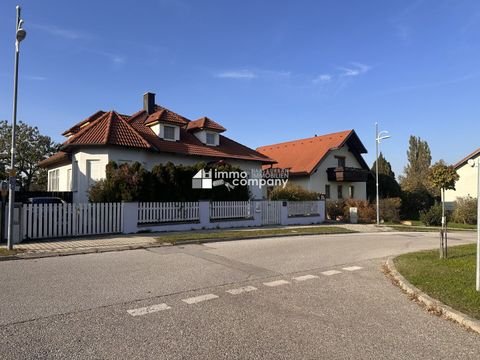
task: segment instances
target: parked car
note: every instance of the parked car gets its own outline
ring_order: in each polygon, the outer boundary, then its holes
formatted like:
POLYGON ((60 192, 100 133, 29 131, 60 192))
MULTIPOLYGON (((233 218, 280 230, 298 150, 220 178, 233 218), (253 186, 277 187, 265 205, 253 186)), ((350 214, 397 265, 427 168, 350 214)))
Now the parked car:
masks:
POLYGON ((33 198, 28 198, 28 202, 26 203, 33 204, 66 204, 66 202, 60 198, 56 197, 31 197, 33 198))

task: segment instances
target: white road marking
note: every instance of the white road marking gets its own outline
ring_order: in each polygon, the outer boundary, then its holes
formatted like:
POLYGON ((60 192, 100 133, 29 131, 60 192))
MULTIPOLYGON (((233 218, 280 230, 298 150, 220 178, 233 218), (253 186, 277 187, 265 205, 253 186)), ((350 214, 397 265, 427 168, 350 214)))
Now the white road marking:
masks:
POLYGON ((278 280, 276 281, 268 282, 264 283, 265 286, 272 287, 280 286, 289 284, 291 283, 285 280, 278 280))
POLYGON ((354 271, 362 269, 362 267, 356 266, 351 266, 353 267, 349 267, 343 268, 343 270, 350 271, 354 271))
POLYGON ((218 296, 214 294, 205 294, 207 295, 202 295, 200 296, 183 299, 181 300, 189 305, 205 301, 212 300, 218 298, 218 296))
POLYGON ((258 289, 252 286, 244 286, 246 287, 242 287, 234 289, 227 290, 226 292, 231 294, 234 295, 238 295, 245 292, 249 292, 253 291, 258 290, 258 289))
POLYGON ((323 275, 330 276, 334 275, 339 274, 342 272, 340 271, 334 270, 330 270, 328 271, 322 272, 323 275))
POLYGON ((310 275, 298 276, 300 277, 294 277, 293 279, 300 282, 301 281, 303 281, 312 280, 320 277, 313 275, 308 274, 310 275))
POLYGON ((128 310, 126 311, 132 316, 140 316, 160 311, 171 309, 171 307, 164 303, 160 304, 158 304, 140 308, 128 310))

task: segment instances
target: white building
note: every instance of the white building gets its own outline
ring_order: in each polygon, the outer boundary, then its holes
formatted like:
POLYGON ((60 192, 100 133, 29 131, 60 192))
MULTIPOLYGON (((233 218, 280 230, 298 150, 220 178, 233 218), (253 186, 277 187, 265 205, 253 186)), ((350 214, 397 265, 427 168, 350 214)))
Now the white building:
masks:
MULTIPOLYGON (((40 166, 48 169, 48 191, 73 191, 73 202, 88 202, 88 191, 92 184, 106 176, 105 168, 108 162, 126 163, 139 162, 149 171, 154 165, 170 162, 176 165, 192 165, 202 161, 206 163, 222 160, 245 171, 261 170, 262 165, 275 163, 272 159, 253 150, 222 135, 227 129, 210 119, 205 117, 192 121, 165 108, 155 104, 155 94, 147 92, 144 96, 144 108, 131 116, 118 114, 114 111, 99 111, 82 121, 63 133, 68 139, 63 143, 59 152, 41 162, 40 166)), ((265 189, 254 186, 249 188, 253 199, 262 199, 265 194, 265 189)))
POLYGON ((457 181, 455 186, 456 190, 447 190, 445 193, 445 200, 447 204, 451 206, 455 202, 457 198, 462 197, 467 197, 478 198, 477 189, 477 172, 479 171, 476 166, 474 168, 468 164, 468 160, 471 159, 475 160, 475 165, 480 154, 480 147, 453 166, 457 172, 459 176, 459 180, 457 181))
POLYGON ((325 194, 327 199, 334 200, 352 198, 362 200, 367 200, 366 184, 370 170, 361 155, 368 152, 353 129, 336 133, 259 147, 257 151, 270 158, 276 160, 277 163, 263 166, 268 167, 290 169, 290 183, 296 184, 308 190, 325 194))

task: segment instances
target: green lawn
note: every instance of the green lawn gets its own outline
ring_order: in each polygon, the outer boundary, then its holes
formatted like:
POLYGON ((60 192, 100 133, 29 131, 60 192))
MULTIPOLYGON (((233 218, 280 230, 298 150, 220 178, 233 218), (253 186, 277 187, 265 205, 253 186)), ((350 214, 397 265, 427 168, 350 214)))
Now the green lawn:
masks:
POLYGON ((338 227, 326 226, 318 226, 314 227, 304 227, 284 229, 264 229, 242 230, 226 230, 204 231, 175 232, 166 234, 156 238, 157 241, 163 243, 176 243, 193 240, 197 241, 208 240, 248 239, 253 238, 275 236, 309 235, 320 234, 331 234, 354 233, 354 231, 338 227))
MULTIPOLYGON (((409 232, 407 231, 416 232, 436 232, 440 231, 441 227, 435 226, 426 226, 421 222, 417 220, 410 220, 412 225, 408 225, 391 223, 386 223, 384 224, 397 231, 402 231, 409 232)), ((472 225, 457 223, 448 223, 448 230, 476 230, 476 225, 472 225)))
POLYGON ((476 244, 451 247, 449 249, 449 259, 439 259, 439 250, 417 252, 399 256, 394 261, 398 271, 411 283, 429 295, 458 310, 475 318, 480 319, 480 295, 475 288, 476 258, 476 244))

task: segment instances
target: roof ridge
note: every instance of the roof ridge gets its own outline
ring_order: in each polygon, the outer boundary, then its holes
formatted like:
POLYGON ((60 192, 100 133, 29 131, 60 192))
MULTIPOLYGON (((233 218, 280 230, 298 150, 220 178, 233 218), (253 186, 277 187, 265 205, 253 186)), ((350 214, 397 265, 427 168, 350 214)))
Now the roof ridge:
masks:
POLYGON ((105 116, 108 115, 108 112, 105 112, 105 113, 89 124, 82 128, 76 133, 74 134, 63 143, 64 144, 69 144, 77 138, 84 134, 86 132, 90 129, 98 125, 105 116))
POLYGON ((143 137, 129 122, 120 117, 120 121, 126 125, 129 128, 146 146, 151 147, 156 149, 156 147, 154 146, 143 137))
POLYGON ((351 129, 350 130, 338 131, 339 132, 330 133, 322 135, 305 138, 297 139, 298 140, 293 140, 277 143, 261 146, 256 149, 266 148, 274 146, 287 145, 315 139, 319 139, 340 134, 343 133, 351 133, 355 130, 351 129))
POLYGON ((108 112, 109 115, 106 120, 107 122, 107 126, 104 138, 104 143, 107 144, 110 138, 110 134, 112 127, 112 123, 114 120, 113 115, 115 115, 118 119, 122 118, 114 111, 112 110, 108 112))

